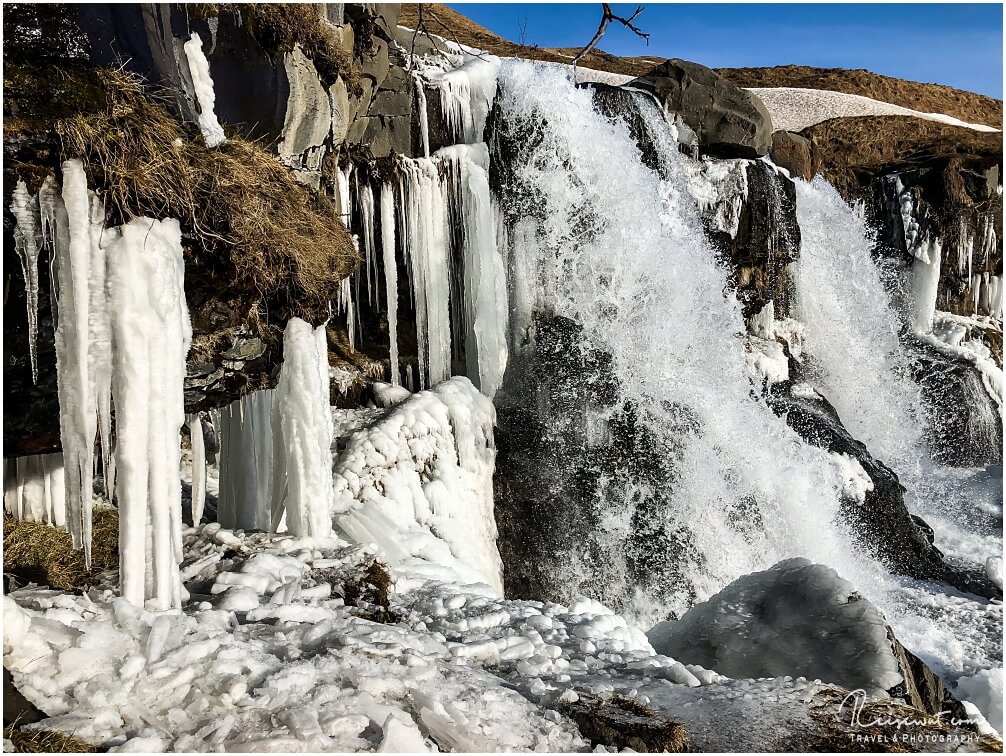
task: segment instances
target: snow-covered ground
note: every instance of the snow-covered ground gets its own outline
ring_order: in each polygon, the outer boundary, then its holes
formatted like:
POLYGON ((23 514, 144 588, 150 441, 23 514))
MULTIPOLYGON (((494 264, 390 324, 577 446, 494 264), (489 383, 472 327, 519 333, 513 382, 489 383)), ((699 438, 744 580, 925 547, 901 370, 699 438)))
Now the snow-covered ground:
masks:
POLYGON ((773 129, 796 132, 829 119, 843 117, 897 115, 914 117, 973 129, 977 131, 994 132, 999 130, 988 126, 969 123, 940 113, 926 113, 895 105, 863 96, 818 89, 777 87, 773 88, 752 88, 748 89, 763 101, 772 118, 773 129))

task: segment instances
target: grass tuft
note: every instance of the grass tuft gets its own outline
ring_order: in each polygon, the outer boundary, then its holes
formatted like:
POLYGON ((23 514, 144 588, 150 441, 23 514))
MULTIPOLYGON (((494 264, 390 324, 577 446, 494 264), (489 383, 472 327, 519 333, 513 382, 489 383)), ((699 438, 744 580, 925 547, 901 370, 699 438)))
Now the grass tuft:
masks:
POLYGON ((18 584, 33 582, 64 590, 77 591, 95 584, 100 573, 118 567, 119 555, 118 543, 119 527, 117 510, 109 508, 96 508, 93 512, 92 553, 92 569, 85 569, 83 551, 73 550, 71 537, 68 532, 43 523, 19 521, 8 515, 4 515, 4 536, 3 559, 5 578, 10 578, 18 584))

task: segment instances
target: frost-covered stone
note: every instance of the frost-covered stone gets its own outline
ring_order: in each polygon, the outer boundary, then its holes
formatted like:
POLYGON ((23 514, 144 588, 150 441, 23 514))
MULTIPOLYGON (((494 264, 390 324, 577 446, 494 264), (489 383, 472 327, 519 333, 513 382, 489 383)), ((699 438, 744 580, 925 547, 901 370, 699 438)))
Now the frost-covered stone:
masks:
POLYGON ((768 570, 741 577, 707 601, 693 607, 680 620, 658 624, 648 634, 656 651, 739 678, 757 678, 789 675, 815 678, 882 696, 903 679, 888 638, 887 621, 880 611, 830 568, 801 558, 783 561, 768 570))

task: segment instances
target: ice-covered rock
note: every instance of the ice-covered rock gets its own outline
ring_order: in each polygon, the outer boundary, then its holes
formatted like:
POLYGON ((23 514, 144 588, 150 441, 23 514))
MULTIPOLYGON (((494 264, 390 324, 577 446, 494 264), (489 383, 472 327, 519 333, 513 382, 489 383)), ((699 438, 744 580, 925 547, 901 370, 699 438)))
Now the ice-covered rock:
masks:
POLYGON ((801 558, 782 561, 768 570, 741 577, 713 597, 691 609, 679 620, 657 624, 649 633, 650 641, 658 652, 738 678, 801 676, 865 690, 870 695, 883 695, 903 680, 888 637, 887 621, 880 611, 830 568, 801 558))

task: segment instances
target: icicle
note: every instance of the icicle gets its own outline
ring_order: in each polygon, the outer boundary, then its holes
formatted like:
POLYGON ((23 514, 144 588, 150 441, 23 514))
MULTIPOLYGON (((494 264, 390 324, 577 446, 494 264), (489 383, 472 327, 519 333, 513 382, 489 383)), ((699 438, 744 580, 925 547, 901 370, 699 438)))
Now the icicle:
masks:
POLYGON ((58 257, 54 240, 57 224, 57 208, 61 201, 59 197, 54 176, 50 175, 45 180, 38 194, 38 199, 41 222, 42 244, 50 248, 50 306, 54 324, 58 323, 58 257))
POLYGON ((142 607, 146 598, 156 611, 180 606, 181 588, 178 567, 181 557, 180 427, 184 421, 183 385, 186 355, 192 338, 183 285, 184 266, 179 222, 173 219, 135 218, 114 232, 108 231, 107 257, 112 331, 115 344, 112 387, 116 413, 116 443, 117 490, 120 518, 120 582, 123 599, 142 607))
POLYGON ((469 376, 487 397, 492 398, 501 384, 508 356, 507 344, 508 306, 505 265, 498 251, 495 218, 488 178, 489 157, 484 144, 451 147, 437 153, 454 162, 459 181, 463 219, 464 300, 467 370, 469 376))
POLYGON ((397 266, 395 254, 395 209, 393 188, 390 182, 384 182, 381 191, 381 227, 383 260, 385 275, 389 340, 389 350, 391 381, 393 385, 401 385, 398 346, 397 321, 398 288, 397 273, 397 266))
POLYGON ((217 520, 225 527, 268 531, 272 529, 271 495, 274 483, 273 456, 273 434, 271 416, 274 391, 266 390, 246 395, 220 411, 219 491, 217 520))
POLYGON ((448 274, 448 234, 447 201, 436 165, 430 159, 402 160, 405 179, 406 226, 403 230, 403 246, 407 246, 415 299, 420 388, 425 388, 427 373, 431 385, 446 379, 450 374, 451 339, 450 332, 450 288, 448 274))
POLYGON ((331 532, 331 511, 333 487, 331 445, 333 429, 328 391, 329 383, 328 371, 321 367, 327 364, 327 347, 324 340, 324 326, 319 326, 320 334, 302 319, 294 318, 287 323, 284 339, 284 361, 274 398, 273 417, 273 430, 277 455, 281 461, 283 486, 277 488, 277 499, 274 503, 274 511, 279 507, 285 509, 289 533, 299 536, 325 536, 331 532))
POLYGON ((183 48, 187 58, 194 91, 199 106, 198 123, 207 146, 213 148, 225 141, 225 135, 214 111, 215 101, 215 93, 208 62, 203 52, 201 39, 197 32, 192 32, 190 39, 184 43, 183 48))
POLYGON ((417 74, 414 78, 414 84, 417 96, 417 105, 419 113, 420 128, 423 150, 423 157, 430 158, 430 144, 429 127, 428 108, 424 82, 417 74))
POLYGON ((379 297, 377 293, 377 279, 374 230, 375 217, 375 207, 373 191, 369 180, 364 180, 362 187, 357 183, 357 193, 359 201, 363 231, 364 253, 368 299, 368 303, 373 307, 380 308, 379 297))
POLYGON ((92 191, 90 195, 90 239, 91 259, 89 268, 88 357, 89 391, 92 395, 97 414, 97 429, 100 442, 103 480, 107 497, 111 500, 114 489, 114 464, 111 459, 111 399, 112 363, 111 327, 106 280, 106 254, 100 243, 103 230, 104 208, 99 198, 92 191))
POLYGON ((94 248, 98 234, 93 232, 90 200, 82 164, 78 159, 63 163, 62 203, 56 203, 55 246, 59 261, 58 265, 61 312, 55 334, 61 437, 65 459, 67 524, 75 548, 83 548, 86 566, 90 567, 92 490, 95 436, 97 431, 97 408, 94 371, 100 368, 101 346, 91 355, 90 341, 92 333, 91 304, 99 309, 93 314, 96 321, 103 319, 103 283, 91 269, 92 262, 101 267, 102 252, 94 248))
POLYGON ((26 290, 29 350, 33 383, 38 382, 37 343, 38 321, 38 299, 39 295, 37 225, 36 220, 40 214, 37 198, 29 194, 24 181, 19 180, 14 191, 10 210, 16 221, 15 236, 15 247, 21 261, 26 290))
POLYGON ((415 381, 414 377, 414 373, 411 362, 406 365, 406 386, 410 392, 415 393, 416 389, 415 381))
POLYGON ((191 494, 191 515, 193 524, 197 526, 201 523, 205 503, 206 485, 206 464, 205 445, 201 419, 198 413, 186 416, 186 423, 189 429, 190 435, 192 475, 191 494))

